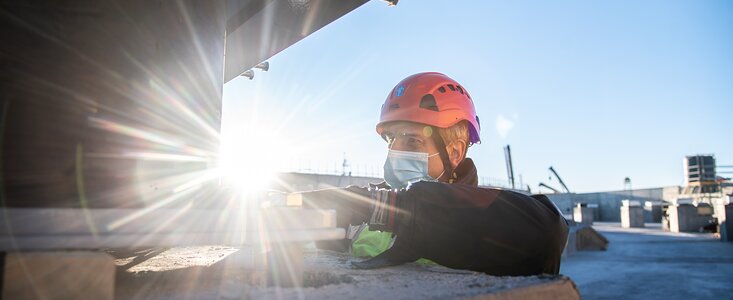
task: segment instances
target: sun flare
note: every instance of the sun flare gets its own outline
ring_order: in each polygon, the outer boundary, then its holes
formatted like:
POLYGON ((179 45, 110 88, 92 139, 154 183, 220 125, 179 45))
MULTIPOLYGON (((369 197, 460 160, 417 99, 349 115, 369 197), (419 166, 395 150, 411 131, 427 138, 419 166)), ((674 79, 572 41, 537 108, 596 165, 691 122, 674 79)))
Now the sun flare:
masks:
POLYGON ((219 165, 219 169, 223 183, 244 192, 252 192, 266 190, 274 180, 277 172, 281 170, 281 161, 288 156, 286 146, 278 134, 264 130, 236 130, 231 134, 223 136, 221 146, 219 165))

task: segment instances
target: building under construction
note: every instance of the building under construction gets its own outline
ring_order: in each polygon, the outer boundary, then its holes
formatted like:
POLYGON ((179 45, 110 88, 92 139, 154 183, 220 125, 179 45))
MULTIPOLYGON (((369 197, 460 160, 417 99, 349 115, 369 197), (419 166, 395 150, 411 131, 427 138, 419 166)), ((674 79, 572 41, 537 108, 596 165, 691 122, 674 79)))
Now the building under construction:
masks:
MULTIPOLYGON (((580 299, 573 276, 553 275, 502 277, 432 265, 407 264, 399 267, 364 271, 351 268, 354 258, 313 248, 313 243, 343 239, 351 229, 339 227, 335 210, 307 208, 286 193, 320 188, 322 184, 341 186, 370 182, 371 178, 309 174, 282 174, 281 192, 242 193, 221 184, 221 174, 217 173, 223 84, 242 75, 249 78, 268 68, 267 59, 364 4, 367 0, 309 1, 232 0, 228 1, 75 1, 3 2, 0 6, 0 85, 2 117, 0 125, 0 179, 2 183, 0 222, 0 285, 4 299, 156 299, 189 298, 227 299, 314 298, 393 298, 580 299)), ((616 225, 604 232, 593 230, 592 221, 621 222, 625 200, 640 201, 664 208, 667 222, 652 214, 647 223, 667 223, 671 231, 688 231, 683 223, 706 213, 706 203, 724 228, 721 216, 730 213, 731 188, 709 173, 710 155, 685 158, 688 186, 589 194, 557 193, 548 196, 568 216, 578 206, 581 217, 572 231, 565 258, 580 257, 579 261, 596 254, 577 254, 583 250, 614 250, 616 225), (594 214, 587 225, 582 215, 594 214), (596 210, 582 210, 593 204, 596 210)), ((716 248, 730 267, 729 243, 716 248)), ((722 240, 731 239, 722 229, 722 240)))

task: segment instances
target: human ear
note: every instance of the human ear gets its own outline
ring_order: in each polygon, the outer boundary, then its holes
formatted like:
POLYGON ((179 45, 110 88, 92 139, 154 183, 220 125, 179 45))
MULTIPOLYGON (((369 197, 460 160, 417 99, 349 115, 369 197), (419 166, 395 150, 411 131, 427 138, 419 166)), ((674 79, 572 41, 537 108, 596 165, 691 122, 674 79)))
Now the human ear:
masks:
POLYGON ((454 169, 460 164, 465 157, 467 147, 467 143, 461 139, 454 141, 446 147, 449 155, 449 159, 451 164, 451 168, 454 169))

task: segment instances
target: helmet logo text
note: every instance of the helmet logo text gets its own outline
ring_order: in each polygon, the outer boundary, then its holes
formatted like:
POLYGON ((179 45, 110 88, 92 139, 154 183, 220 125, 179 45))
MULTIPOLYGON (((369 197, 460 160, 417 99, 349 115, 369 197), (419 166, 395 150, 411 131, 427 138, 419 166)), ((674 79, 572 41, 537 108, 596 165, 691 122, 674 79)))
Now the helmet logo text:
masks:
POLYGON ((401 85, 396 89, 395 94, 395 96, 398 97, 402 96, 403 93, 405 88, 403 87, 405 86, 401 85))

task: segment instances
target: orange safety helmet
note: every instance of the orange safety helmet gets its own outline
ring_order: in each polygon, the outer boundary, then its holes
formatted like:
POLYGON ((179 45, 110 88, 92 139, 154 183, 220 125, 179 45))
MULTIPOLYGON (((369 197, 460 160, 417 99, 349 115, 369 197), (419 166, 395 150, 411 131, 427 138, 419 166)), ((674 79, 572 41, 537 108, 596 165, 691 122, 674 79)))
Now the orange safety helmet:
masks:
POLYGON ((448 128, 463 120, 469 122, 469 143, 474 144, 480 142, 480 123, 470 95, 463 87, 454 80, 443 74, 436 72, 426 72, 412 75, 404 79, 393 88, 382 107, 379 122, 376 126, 377 133, 383 135, 383 125, 388 122, 399 121, 406 121, 420 123, 440 128, 448 128))

